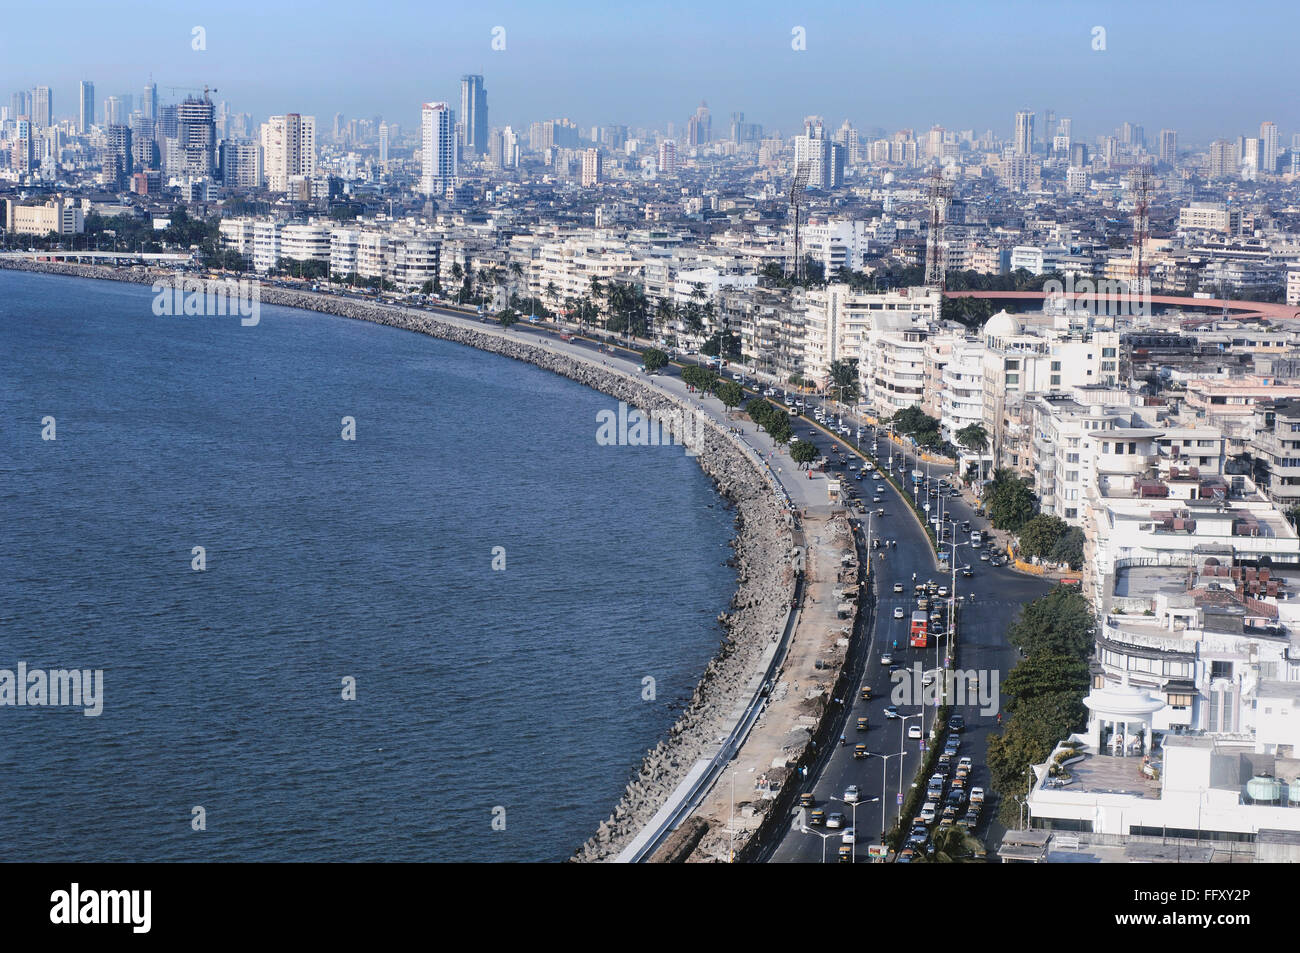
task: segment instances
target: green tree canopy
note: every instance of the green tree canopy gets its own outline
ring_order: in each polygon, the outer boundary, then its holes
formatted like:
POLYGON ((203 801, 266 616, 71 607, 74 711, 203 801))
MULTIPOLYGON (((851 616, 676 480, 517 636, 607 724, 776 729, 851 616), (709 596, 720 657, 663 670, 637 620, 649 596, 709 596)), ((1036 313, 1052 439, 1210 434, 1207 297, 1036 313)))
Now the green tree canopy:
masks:
POLYGON ((744 391, 740 384, 734 381, 724 381, 717 386, 717 396, 728 409, 733 409, 741 403, 744 397, 744 391))
POLYGON ((1046 558, 1069 528, 1065 521, 1053 515, 1047 514, 1038 514, 1029 519, 1019 530, 1019 546, 1021 554, 1028 557, 1046 558))
POLYGON ((819 454, 815 444, 809 441, 798 440, 792 443, 790 451, 792 459, 802 467, 808 465, 818 458, 819 454))
POLYGON ((649 348, 643 352, 643 363, 647 371, 653 373, 667 366, 668 362, 668 356, 664 351, 653 348, 649 348))
POLYGON ((989 443, 989 437, 985 428, 979 424, 971 424, 954 433, 958 444, 973 452, 982 453, 987 450, 989 443))

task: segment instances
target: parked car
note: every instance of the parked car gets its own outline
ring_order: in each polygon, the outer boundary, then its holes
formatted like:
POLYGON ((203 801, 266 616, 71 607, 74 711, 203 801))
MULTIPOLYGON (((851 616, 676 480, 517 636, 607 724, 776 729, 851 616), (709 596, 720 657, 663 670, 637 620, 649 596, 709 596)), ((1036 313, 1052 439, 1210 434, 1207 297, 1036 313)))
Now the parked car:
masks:
POLYGON ((950 717, 948 724, 949 730, 957 732, 963 732, 965 727, 963 715, 957 714, 950 717))
POLYGON ((921 819, 927 824, 933 823, 936 815, 937 805, 934 801, 927 801, 923 806, 920 813, 921 819))

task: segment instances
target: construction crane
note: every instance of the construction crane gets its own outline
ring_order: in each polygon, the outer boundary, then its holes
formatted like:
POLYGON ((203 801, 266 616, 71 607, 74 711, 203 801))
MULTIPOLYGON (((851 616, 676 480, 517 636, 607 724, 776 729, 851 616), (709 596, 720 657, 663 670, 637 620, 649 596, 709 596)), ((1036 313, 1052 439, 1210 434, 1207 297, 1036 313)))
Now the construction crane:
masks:
POLYGON ((927 235, 925 285, 929 289, 943 291, 946 284, 946 257, 943 236, 944 226, 947 216, 947 209, 953 194, 953 185, 944 176, 942 168, 936 168, 931 177, 929 195, 929 230, 927 235))
POLYGON ((799 229, 799 211, 801 202, 805 195, 811 169, 811 163, 805 160, 797 163, 794 178, 789 194, 789 203, 790 213, 794 223, 793 265, 789 272, 793 275, 795 281, 803 281, 805 269, 800 252, 799 229))
MULTIPOLYGON (((165 89, 174 94, 178 90, 190 92, 196 92, 200 91, 200 87, 178 86, 166 86, 165 89)), ((217 88, 210 88, 205 84, 201 89, 204 99, 207 100, 210 92, 214 93, 219 91, 217 88)))

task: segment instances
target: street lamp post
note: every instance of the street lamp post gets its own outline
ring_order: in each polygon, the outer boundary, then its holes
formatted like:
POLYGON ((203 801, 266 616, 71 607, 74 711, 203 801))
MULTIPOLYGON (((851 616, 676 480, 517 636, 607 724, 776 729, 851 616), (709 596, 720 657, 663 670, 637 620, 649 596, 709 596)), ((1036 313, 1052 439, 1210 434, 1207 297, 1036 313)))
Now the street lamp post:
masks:
MULTIPOLYGON (((860 834, 857 827, 856 820, 856 811, 859 804, 874 803, 881 799, 871 798, 865 801, 858 801, 850 802, 835 798, 828 798, 831 800, 846 804, 851 810, 851 828, 854 833, 853 851, 851 854, 851 863, 856 863, 856 848, 860 834)), ((882 814, 883 812, 883 801, 882 803, 882 814)))
MULTIPOLYGON (((906 722, 918 718, 922 719, 922 728, 924 728, 924 705, 922 700, 921 711, 917 714, 900 717, 900 753, 905 753, 906 749, 905 743, 906 739, 905 732, 906 722)), ((899 799, 898 806, 898 818, 901 822, 901 813, 904 776, 905 757, 900 762, 899 799)))
POLYGON ((904 749, 898 752, 886 755, 875 753, 869 753, 869 757, 877 757, 882 759, 882 793, 880 798, 881 810, 881 840, 883 845, 886 833, 886 825, 885 821, 886 811, 886 805, 885 801, 886 791, 887 763, 890 758, 903 756, 905 753, 904 749))
POLYGON ((826 843, 829 838, 836 836, 833 832, 822 833, 804 825, 800 831, 805 834, 814 834, 822 838, 822 863, 826 863, 826 843))

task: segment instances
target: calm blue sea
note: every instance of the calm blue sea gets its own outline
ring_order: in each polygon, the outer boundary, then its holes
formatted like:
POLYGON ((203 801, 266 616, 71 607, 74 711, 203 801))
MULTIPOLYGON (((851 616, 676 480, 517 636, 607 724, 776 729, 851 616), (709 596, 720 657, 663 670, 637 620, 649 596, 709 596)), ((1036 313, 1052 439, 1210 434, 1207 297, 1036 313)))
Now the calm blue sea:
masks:
POLYGON ((641 756, 672 723, 722 636, 715 620, 736 586, 728 559, 732 515, 682 448, 598 447, 595 417, 612 399, 530 366, 408 332, 266 305, 255 328, 228 317, 155 317, 149 287, 0 271, 0 667, 103 669, 103 714, 92 718, 72 709, 0 707, 0 859, 80 861, 304 860, 309 861, 562 861, 608 814, 641 756), (356 418, 357 440, 341 440, 343 416, 356 418), (206 548, 206 570, 191 569, 193 546, 206 548), (56 440, 42 440, 43 417, 55 417, 56 440), (655 701, 642 701, 644 677, 655 678, 655 701), (491 569, 496 546, 505 547, 506 570, 491 569), (356 679, 356 700, 342 699, 344 678, 356 679), (193 831, 194 808, 202 806, 207 830, 193 831), (492 829, 496 808, 504 809, 505 831, 492 829))

